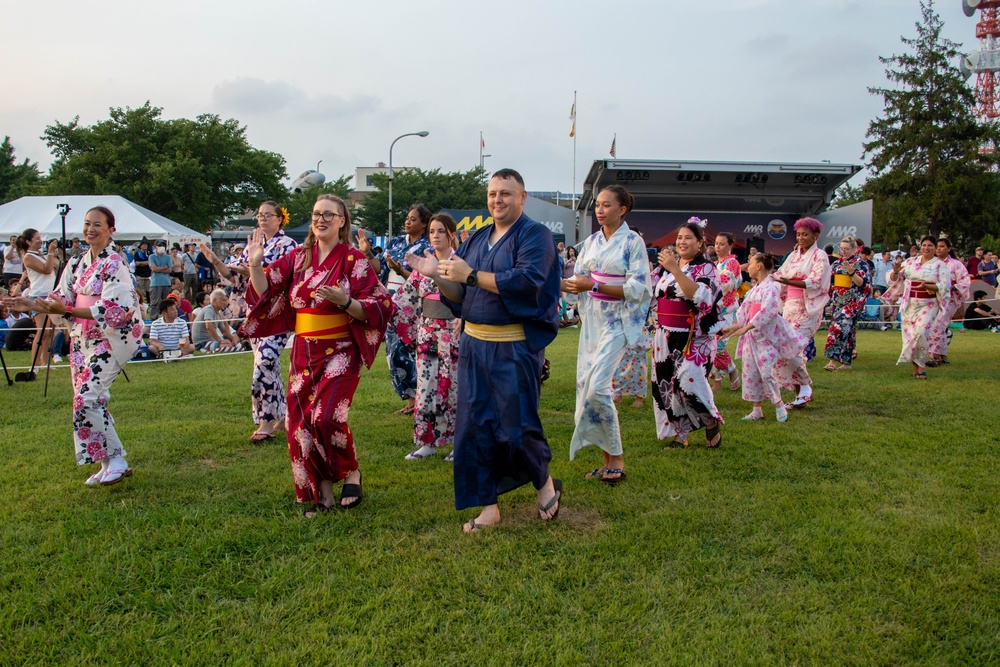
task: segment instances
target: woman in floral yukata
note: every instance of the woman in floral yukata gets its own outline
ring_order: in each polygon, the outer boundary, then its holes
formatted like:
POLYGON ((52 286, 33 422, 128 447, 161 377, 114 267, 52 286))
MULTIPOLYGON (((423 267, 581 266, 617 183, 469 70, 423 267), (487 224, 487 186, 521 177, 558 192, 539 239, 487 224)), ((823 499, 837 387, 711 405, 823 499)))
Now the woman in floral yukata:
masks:
POLYGON ((926 379, 926 365, 930 344, 935 333, 933 323, 939 312, 942 303, 948 298, 951 287, 951 279, 948 267, 936 256, 936 240, 929 235, 921 239, 920 254, 902 261, 897 257, 888 276, 889 286, 887 293, 892 298, 900 297, 902 332, 902 352, 896 364, 907 362, 912 364, 912 376, 917 379, 926 379))
POLYGON ((708 377, 716 351, 716 334, 721 327, 718 305, 721 297, 714 264, 703 257, 705 222, 694 217, 678 229, 676 243, 677 261, 667 247, 659 252, 658 260, 665 271, 653 291, 657 321, 653 351, 654 374, 652 386, 657 437, 662 440, 673 437, 667 448, 686 447, 688 433, 706 428, 706 447, 715 448, 722 444, 721 425, 723 420, 716 406, 708 377))
POLYGON ((108 409, 111 385, 138 348, 141 340, 142 326, 130 272, 126 263, 111 247, 111 237, 115 229, 115 217, 108 208, 99 205, 86 213, 82 232, 90 250, 69 260, 58 288, 46 299, 21 297, 4 299, 4 305, 22 312, 34 309, 52 316, 62 316, 71 326, 70 370, 74 388, 73 409, 74 436, 77 465, 99 463, 101 468, 84 482, 87 486, 113 485, 132 475, 123 445, 114 427, 114 421, 108 409))
POLYGON ((946 298, 942 299, 938 314, 933 324, 934 330, 930 338, 928 366, 935 367, 948 362, 948 348, 951 340, 949 325, 956 312, 960 312, 959 318, 964 317, 966 302, 970 296, 971 280, 966 265, 954 258, 951 242, 945 238, 938 238, 936 246, 936 255, 948 268, 952 287, 946 298))
POLYGON ((287 436, 297 502, 309 504, 304 514, 308 519, 334 506, 333 484, 344 479, 339 507, 354 508, 362 501, 362 482, 351 429, 347 425, 349 409, 359 382, 362 363, 370 368, 394 309, 391 300, 362 251, 350 247, 350 217, 343 200, 332 195, 322 194, 313 206, 311 227, 303 245, 263 268, 264 232, 256 229, 247 248, 251 287, 246 296, 253 305, 241 332, 252 338, 294 332, 288 388, 287 436))
MULTIPOLYGON (((403 344, 416 349, 416 399, 414 415, 414 443, 417 448, 406 456, 407 461, 432 457, 440 446, 453 445, 457 402, 456 377, 459 344, 458 325, 460 321, 446 304, 442 303, 440 292, 435 282, 414 270, 393 297, 396 308, 393 325, 403 344)), ((457 231, 456 221, 445 212, 431 216, 428 228, 428 236, 435 256, 439 261, 452 258, 457 231)), ((453 461, 453 452, 449 452, 446 461, 453 461)))
MULTIPOLYGON (((277 335, 251 338, 250 343, 254 353, 254 363, 251 385, 252 417, 257 428, 248 440, 254 444, 272 440, 275 436, 275 432, 284 426, 286 411, 285 392, 280 364, 280 356, 287 344, 289 334, 284 332, 277 335)), ((263 240, 263 267, 268 266, 290 252, 299 245, 281 230, 290 220, 286 210, 273 201, 265 201, 260 205, 256 216, 263 240)), ((232 284, 238 301, 245 299, 250 272, 248 266, 248 248, 243 251, 235 263, 225 264, 215 255, 207 244, 202 244, 201 249, 204 256, 210 260, 221 276, 232 284)))
MULTIPOLYGON (((719 232, 714 240, 717 254, 716 273, 722 295, 720 319, 726 327, 735 323, 736 313, 740 305, 739 296, 739 289, 742 284, 742 274, 740 263, 732 251, 735 245, 735 236, 727 232, 719 232)), ((726 340, 720 337, 717 344, 716 356, 711 373, 713 381, 713 389, 719 390, 723 376, 728 375, 730 390, 734 391, 740 388, 739 375, 735 363, 726 349, 726 340)))
POLYGON ((828 256, 816 243, 823 231, 823 226, 818 220, 811 218, 801 218, 794 225, 797 244, 781 266, 772 276, 775 281, 786 286, 783 290, 783 317, 798 331, 810 340, 802 355, 794 359, 780 360, 778 366, 778 375, 783 388, 795 390, 797 397, 785 406, 790 409, 801 408, 813 400, 812 381, 805 365, 815 356, 816 350, 813 338, 819 326, 829 295, 831 276, 828 256))
POLYGON ((581 326, 577 364, 575 429, 570 446, 570 460, 583 446, 596 445, 603 450, 603 466, 588 473, 587 477, 614 484, 625 480, 622 443, 617 411, 613 399, 613 378, 628 345, 636 345, 643 336, 651 293, 648 258, 642 238, 629 228, 623 217, 634 207, 634 198, 623 186, 613 185, 600 192, 596 198, 595 215, 602 228, 584 241, 572 278, 562 280, 562 292, 578 295, 581 326))
POLYGON ((831 303, 833 310, 825 348, 825 355, 831 361, 823 368, 828 371, 850 370, 856 346, 857 324, 863 313, 870 288, 871 273, 868 264, 858 256, 859 249, 856 241, 851 237, 844 237, 840 243, 840 256, 831 265, 831 303))
POLYGON ((787 422, 788 414, 781 397, 776 368, 779 359, 791 359, 799 356, 808 342, 807 338, 795 330, 782 318, 781 286, 772 279, 770 275, 776 264, 775 258, 769 253, 757 253, 751 257, 748 266, 748 273, 757 283, 747 294, 736 315, 736 322, 724 328, 722 339, 731 336, 739 337, 736 354, 743 362, 743 399, 753 404, 752 412, 744 417, 744 421, 763 420, 762 402, 767 401, 774 405, 777 422, 787 422))

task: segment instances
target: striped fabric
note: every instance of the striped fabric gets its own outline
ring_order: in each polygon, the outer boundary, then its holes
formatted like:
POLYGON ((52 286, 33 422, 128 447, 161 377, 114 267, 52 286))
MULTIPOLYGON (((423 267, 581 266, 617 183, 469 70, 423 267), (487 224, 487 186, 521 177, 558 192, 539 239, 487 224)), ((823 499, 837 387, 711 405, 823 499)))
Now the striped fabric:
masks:
POLYGON ((151 340, 156 340, 163 345, 166 350, 174 350, 179 349, 179 343, 181 339, 189 339, 187 323, 182 320, 178 319, 169 324, 165 323, 162 317, 152 323, 149 336, 151 340))

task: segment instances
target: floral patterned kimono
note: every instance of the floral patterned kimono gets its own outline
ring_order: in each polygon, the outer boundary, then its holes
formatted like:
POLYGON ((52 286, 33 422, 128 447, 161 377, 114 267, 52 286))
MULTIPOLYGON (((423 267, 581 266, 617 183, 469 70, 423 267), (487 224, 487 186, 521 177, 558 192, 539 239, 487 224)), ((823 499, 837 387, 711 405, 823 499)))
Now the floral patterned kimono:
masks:
POLYGON ((798 359, 809 340, 787 323, 781 315, 781 286, 769 275, 748 292, 736 315, 736 324, 742 327, 749 323, 753 323, 753 328, 739 338, 736 353, 737 357, 742 359, 743 381, 742 397, 746 401, 755 403, 768 401, 777 405, 781 400, 780 389, 776 373, 777 364, 780 359, 798 359))
POLYGON ((89 307, 94 320, 77 319, 67 314, 64 318, 71 326, 70 370, 74 388, 73 419, 76 460, 79 465, 98 462, 118 456, 125 457, 126 453, 114 427, 114 420, 107 408, 112 383, 137 350, 141 341, 142 323, 129 269, 124 260, 112 250, 105 248, 93 259, 90 250, 70 259, 57 290, 50 297, 59 299, 68 307, 89 307))
POLYGON ((831 266, 832 281, 831 285, 830 300, 833 310, 826 343, 825 356, 842 364, 851 365, 856 344, 857 326, 859 318, 864 312, 866 300, 871 288, 870 284, 871 276, 868 262, 858 260, 854 264, 853 269, 862 280, 861 286, 855 284, 847 269, 847 262, 839 257, 831 266))
POLYGON ((273 336, 295 330, 288 387, 287 437, 297 500, 301 502, 321 502, 320 481, 340 481, 358 469, 353 435, 347 423, 349 409, 360 378, 361 364, 371 367, 394 308, 388 293, 381 284, 363 253, 345 243, 338 243, 322 263, 318 261, 318 246, 296 248, 265 268, 269 288, 259 298, 251 285, 246 297, 254 304, 241 331, 249 337, 273 336), (367 322, 356 320, 331 302, 315 295, 319 286, 339 286, 362 305, 367 322), (310 266, 304 269, 306 252, 312 253, 310 266))
MULTIPOLYGON (((402 342, 395 329, 391 323, 385 334, 385 346, 391 383, 398 396, 404 400, 415 397, 417 389, 416 365, 414 361, 412 347, 402 342)), ((390 239, 384 253, 400 264, 407 270, 412 269, 405 261, 405 254, 423 255, 431 246, 426 233, 411 244, 407 233, 390 239)), ((402 277, 390 271, 388 264, 383 258, 379 279, 388 289, 393 295, 403 284, 402 277)))
MULTIPOLYGON (((734 323, 739 305, 739 289, 742 283, 742 273, 739 261, 731 254, 716 263, 716 270, 717 278, 722 295, 720 307, 721 312, 720 319, 724 327, 734 323)), ((718 340, 716 356, 711 373, 713 379, 721 380, 730 372, 735 369, 732 358, 726 349, 727 340, 718 340)))
MULTIPOLYGON (((282 333, 278 335, 249 339, 254 353, 254 365, 251 383, 252 416, 254 423, 258 425, 262 422, 283 422, 286 414, 286 402, 279 357, 287 345, 288 333, 282 333)), ((280 229, 264 246, 263 265, 266 267, 286 255, 299 245, 280 229)), ((245 297, 249 284, 249 279, 233 271, 229 280, 234 286, 233 293, 240 305, 240 309, 245 313, 247 309, 245 297)), ((235 265, 248 266, 248 252, 245 248, 235 265)))
POLYGON ((581 321, 576 380, 576 425, 570 446, 570 460, 582 446, 596 445, 614 457, 623 453, 617 412, 613 399, 613 378, 622 361, 627 346, 636 346, 645 335, 644 329, 651 293, 648 258, 642 238, 623 222, 608 240, 601 228, 584 242, 574 268, 575 274, 587 276, 595 283, 623 287, 624 300, 595 292, 579 293, 579 310, 581 321))
POLYGON ((440 292, 434 281, 414 270, 393 297, 396 311, 391 321, 401 342, 408 347, 416 348, 416 371, 417 383, 414 416, 414 442, 417 447, 426 446, 436 447, 453 444, 457 402, 456 379, 459 343, 456 325, 459 321, 448 306, 440 301, 440 292))
POLYGON ((951 283, 951 289, 947 297, 940 302, 940 308, 938 314, 933 323, 933 333, 930 337, 930 344, 929 353, 947 357, 950 338, 948 327, 956 311, 961 308, 964 316, 966 302, 970 294, 971 278, 964 264, 949 256, 944 261, 949 271, 951 283))
POLYGON ((903 263, 896 281, 891 281, 887 293, 893 298, 899 296, 902 328, 902 351, 897 363, 911 362, 922 368, 926 366, 926 359, 930 346, 937 342, 935 338, 936 334, 933 323, 938 315, 943 301, 950 298, 951 282, 950 272, 946 264, 934 256, 924 264, 920 255, 908 259, 903 263), (932 295, 923 289, 924 282, 937 284, 937 295, 932 295))
POLYGON ((701 429, 713 421, 724 423, 715 403, 708 376, 716 351, 716 334, 722 325, 718 315, 719 289, 714 265, 699 255, 683 267, 684 274, 698 284, 693 299, 687 299, 678 287, 673 274, 664 271, 652 294, 656 301, 657 321, 654 338, 653 357, 654 370, 652 388, 658 438, 686 440, 688 433, 701 429))
POLYGON ((815 243, 803 253, 797 246, 773 276, 805 281, 805 289, 783 286, 782 292, 784 303, 782 317, 800 333, 808 338, 809 342, 801 357, 801 363, 792 364, 790 360, 780 360, 778 364, 778 376, 782 387, 787 389, 812 384, 805 364, 815 356, 814 337, 822 318, 824 308, 829 299, 831 276, 829 259, 826 253, 815 243))

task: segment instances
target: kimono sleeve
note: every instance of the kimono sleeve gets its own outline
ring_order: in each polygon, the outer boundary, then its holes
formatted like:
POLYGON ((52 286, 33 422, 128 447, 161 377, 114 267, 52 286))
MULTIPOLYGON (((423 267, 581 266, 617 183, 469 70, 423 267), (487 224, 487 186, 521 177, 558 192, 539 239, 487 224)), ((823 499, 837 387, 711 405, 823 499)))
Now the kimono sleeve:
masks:
POLYGON ((951 273, 948 267, 944 262, 940 262, 939 266, 935 268, 934 282, 937 287, 936 299, 939 304, 943 303, 946 299, 950 298, 950 294, 952 285, 951 273))
POLYGON ((350 296, 359 302, 367 318, 364 322, 352 318, 351 327, 352 336, 357 344, 366 367, 371 367, 388 325, 396 310, 388 290, 379 282, 378 277, 365 256, 359 251, 352 249, 347 259, 350 273, 350 296))
MULTIPOLYGON (((535 319, 539 317, 540 305, 552 300, 550 296, 545 294, 549 274, 557 270, 556 249, 550 234, 544 228, 536 227, 529 233, 524 233, 517 239, 516 254, 513 258, 512 268, 495 273, 495 280, 501 302, 514 319, 535 319)), ((558 279, 555 284, 558 299, 558 279)))
POLYGON ((742 276, 738 262, 735 259, 731 258, 725 262, 723 269, 717 272, 717 278, 719 286, 723 295, 726 295, 738 288, 742 282, 742 276))
POLYGON ((396 310, 392 318, 392 324, 398 336, 405 346, 410 347, 416 345, 417 325, 422 312, 419 282, 422 277, 419 272, 413 271, 407 280, 396 292, 392 300, 396 310))
POLYGON ((749 323, 752 323, 756 329, 760 329, 773 321, 777 317, 781 317, 782 307, 782 302, 780 296, 780 289, 759 289, 759 300, 760 310, 749 323))
POLYGON ((829 291, 831 282, 831 270, 828 258, 825 253, 814 253, 810 263, 809 272, 804 281, 807 290, 825 292, 829 291))
POLYGON ((92 317, 104 328, 120 330, 127 327, 131 327, 135 305, 134 293, 130 274, 126 264, 117 253, 111 253, 104 261, 97 274, 103 283, 100 298, 90 309, 92 317))
POLYGON ((246 302, 252 305, 245 322, 238 330, 242 337, 259 338, 277 335, 294 330, 295 324, 295 313, 290 301, 290 292, 298 258, 301 257, 301 250, 297 248, 274 262, 264 269, 268 286, 262 295, 258 295, 249 279, 246 295, 246 302))
POLYGON ((631 234, 625 245, 623 255, 626 279, 623 288, 625 300, 631 304, 638 304, 645 309, 650 299, 652 291, 648 257, 645 251, 645 247, 640 237, 636 234, 631 234))

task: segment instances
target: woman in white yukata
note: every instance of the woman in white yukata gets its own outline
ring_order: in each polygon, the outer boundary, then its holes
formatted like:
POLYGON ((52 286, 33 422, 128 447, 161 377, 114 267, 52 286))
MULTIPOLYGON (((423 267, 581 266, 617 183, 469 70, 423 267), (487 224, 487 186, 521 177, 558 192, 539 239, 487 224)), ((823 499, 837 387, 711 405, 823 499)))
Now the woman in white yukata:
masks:
POLYGON ((748 273, 757 283, 746 296, 736 314, 736 322, 723 330, 720 341, 732 335, 739 338, 736 355, 743 360, 743 399, 753 404, 753 411, 744 417, 744 421, 764 420, 762 404, 765 400, 775 405, 776 421, 787 422, 787 411, 781 398, 776 369, 779 359, 797 358, 808 343, 808 339, 789 325, 781 315, 781 286, 770 277, 776 263, 774 256, 769 253, 757 253, 751 257, 748 266, 748 273))
POLYGON ((808 338, 809 342, 804 352, 796 358, 778 361, 778 376, 783 388, 796 390, 797 397, 785 406, 790 409, 801 408, 813 400, 812 381, 805 366, 816 354, 814 337, 821 321, 824 308, 830 297, 831 269, 828 256, 816 243, 823 231, 822 223, 812 218, 802 218, 794 224, 797 245, 782 265, 772 276, 773 280, 786 286, 783 290, 783 317, 796 330, 808 338))
POLYGON ((87 486, 111 486, 132 475, 123 445, 114 428, 114 421, 108 409, 111 385, 139 347, 142 331, 137 298, 127 264, 111 247, 111 236, 115 229, 115 217, 109 209, 99 205, 86 213, 82 232, 90 250, 69 260, 58 287, 47 299, 22 297, 3 299, 4 305, 23 312, 33 309, 54 316, 62 316, 71 326, 70 370, 74 388, 73 409, 74 440, 78 465, 100 463, 101 469, 84 481, 87 486))
POLYGON ((948 267, 936 256, 936 240, 929 235, 921 239, 920 254, 903 262, 897 257, 892 270, 888 275, 889 287, 887 291, 891 298, 900 297, 903 349, 897 363, 911 362, 913 369, 912 374, 915 379, 926 379, 927 356, 935 332, 933 324, 943 302, 948 299, 951 288, 951 279, 948 267))
POLYGON ((578 295, 581 326, 577 365, 576 426, 570 445, 570 460, 583 447, 594 444, 603 450, 603 466, 588 473, 587 477, 614 484, 625 480, 622 444, 617 412, 613 398, 612 384, 616 369, 620 366, 627 345, 634 346, 642 339, 651 295, 649 264, 643 239, 624 222, 624 217, 634 206, 634 198, 623 186, 613 185, 600 192, 595 202, 595 215, 602 228, 585 241, 575 265, 573 278, 562 280, 562 292, 578 295))
POLYGON ((930 338, 928 366, 934 367, 948 363, 948 349, 951 339, 949 326, 956 312, 960 312, 959 318, 964 317, 967 301, 970 293, 971 279, 966 266, 954 257, 951 242, 945 238, 938 238, 936 246, 936 256, 948 267, 951 283, 950 293, 941 302, 941 306, 933 324, 934 330, 930 338))

